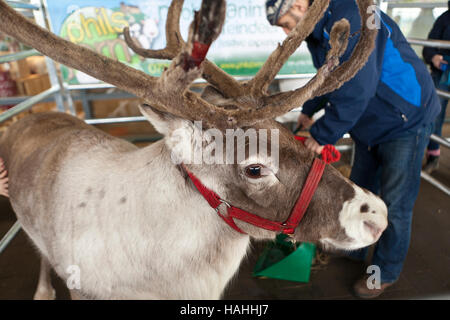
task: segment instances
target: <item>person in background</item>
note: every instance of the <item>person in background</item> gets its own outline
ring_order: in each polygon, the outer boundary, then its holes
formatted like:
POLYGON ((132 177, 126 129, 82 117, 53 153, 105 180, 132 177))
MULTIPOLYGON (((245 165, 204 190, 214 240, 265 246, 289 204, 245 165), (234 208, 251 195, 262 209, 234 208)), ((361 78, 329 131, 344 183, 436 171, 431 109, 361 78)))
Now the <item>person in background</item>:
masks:
MULTIPOLYGON (((367 285, 367 274, 354 284, 354 293, 361 298, 373 298, 378 296, 399 279, 408 250, 410 241, 413 207, 419 192, 421 164, 432 130, 434 121, 440 110, 440 104, 430 75, 425 65, 413 51, 395 22, 382 12, 376 11, 376 15, 380 22, 375 47, 366 64, 356 75, 339 89, 323 96, 312 99, 304 104, 298 122, 303 127, 311 126, 310 131, 311 137, 305 141, 306 147, 319 154, 325 144, 335 144, 348 131, 355 142, 355 159, 350 178, 353 182, 381 196, 388 208, 388 226, 376 245, 371 264, 380 267, 381 285, 374 288, 367 285), (314 123, 311 116, 323 105, 326 113, 314 123)), ((329 48, 329 35, 333 24, 343 18, 349 20, 351 28, 350 33, 357 36, 350 37, 347 49, 341 59, 341 63, 349 59, 359 39, 358 31, 361 27, 361 20, 355 0, 331 0, 330 5, 310 36, 306 40, 314 65, 317 69, 323 65, 329 48)), ((291 31, 303 17, 313 3, 311 0, 266 0, 267 18, 271 24, 281 27, 287 33, 291 31)), ((363 261, 367 258, 368 248, 350 252, 350 257, 363 261)))
MULTIPOLYGON (((450 90, 448 77, 450 66, 450 49, 444 49, 428 47, 424 47, 422 54, 425 62, 429 64, 431 68, 431 74, 436 88, 449 92, 450 90)), ((435 22, 428 36, 428 39, 441 40, 445 40, 450 41, 450 0, 448 4, 449 9, 440 16, 435 22)), ((423 168, 425 172, 429 173, 438 168, 440 152, 440 146, 437 142, 431 141, 427 147, 426 162, 423 168)), ((446 110, 448 103, 448 99, 440 96, 440 101, 442 109, 435 122, 434 134, 442 137, 442 128, 446 114, 446 110)))

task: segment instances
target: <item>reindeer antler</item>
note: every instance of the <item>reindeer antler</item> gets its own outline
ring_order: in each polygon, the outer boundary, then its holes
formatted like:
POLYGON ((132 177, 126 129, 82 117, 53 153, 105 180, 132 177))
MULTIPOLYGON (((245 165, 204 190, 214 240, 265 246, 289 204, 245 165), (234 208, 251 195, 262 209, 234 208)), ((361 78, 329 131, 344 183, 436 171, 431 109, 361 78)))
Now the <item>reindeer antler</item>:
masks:
MULTIPOLYGON (((145 49, 141 47, 131 38, 128 26, 123 30, 125 41, 132 50, 141 56, 146 58, 163 59, 174 59, 182 50, 184 45, 186 45, 180 33, 180 18, 184 1, 185 0, 173 0, 168 10, 168 13, 166 21, 166 48, 157 50, 145 49)), ((211 84, 220 90, 223 95, 230 98, 235 98, 241 96, 243 93, 243 88, 235 78, 229 75, 206 58, 202 65, 203 69, 202 77, 211 84)))
POLYGON ((129 27, 126 27, 122 30, 127 44, 134 52, 146 58, 165 59, 170 60, 174 58, 180 53, 182 48, 185 43, 182 38, 179 27, 179 22, 184 0, 173 0, 168 10, 165 33, 166 33, 166 46, 164 49, 152 50, 145 49, 139 46, 131 37, 129 31, 129 27))
MULTIPOLYGON (((276 73, 271 71, 270 63, 266 64, 258 74, 258 79, 249 82, 252 87, 252 98, 254 98, 254 108, 242 108, 238 110, 227 110, 229 119, 233 119, 241 125, 249 125, 258 121, 283 115, 293 109, 299 107, 312 98, 336 90, 355 75, 366 63, 375 46, 375 40, 378 30, 370 28, 365 22, 369 17, 369 6, 373 5, 372 0, 356 0, 360 12, 361 22, 360 38, 349 60, 336 69, 339 63, 339 58, 344 52, 347 47, 350 27, 347 20, 343 19, 335 23, 330 34, 330 43, 332 47, 327 56, 327 60, 317 73, 305 86, 298 89, 269 96, 265 95, 265 89, 272 80, 276 73), (257 90, 257 86, 262 86, 261 90, 257 90)), ((318 17, 311 15, 306 15, 289 35, 282 45, 277 48, 278 52, 273 53, 273 57, 280 57, 282 63, 278 64, 275 69, 277 73, 282 65, 297 48, 308 34, 301 33, 301 28, 311 29, 318 17), (291 40, 296 45, 288 45, 291 40), (283 48, 288 52, 288 54, 283 53, 283 48)), ((330 0, 316 0, 310 8, 311 12, 321 12, 328 4, 330 0)))
POLYGON ((268 87, 288 59, 297 49, 308 35, 312 33, 317 22, 323 17, 324 13, 329 5, 330 0, 320 0, 314 2, 306 12, 305 15, 296 26, 289 34, 283 42, 269 57, 253 79, 249 81, 248 86, 253 96, 259 96, 266 93, 268 87))
MULTIPOLYGON (((373 49, 377 30, 369 30, 365 23, 362 23, 361 37, 350 60, 334 71, 339 63, 339 58, 345 50, 349 33, 349 23, 344 19, 335 24, 330 35, 331 49, 327 56, 327 61, 318 71, 315 77, 305 86, 293 91, 267 96, 265 91, 284 63, 310 33, 328 5, 330 0, 316 0, 308 12, 286 39, 269 58, 255 78, 247 83, 240 84, 232 77, 205 59, 209 47, 221 31, 225 18, 225 0, 203 0, 200 12, 196 12, 194 21, 191 25, 189 40, 184 44, 179 32, 179 21, 183 0, 176 0, 172 3, 166 28, 168 44, 165 49, 158 51, 148 51, 138 47, 125 31, 126 39, 131 48, 146 56, 161 58, 173 58, 171 65, 159 78, 153 77, 80 46, 62 39, 26 19, 0 0, 0 25, 3 31, 59 62, 123 89, 143 99, 153 106, 189 120, 203 120, 219 127, 250 125, 258 121, 279 116, 302 104, 313 97, 336 89, 356 74, 366 62, 373 49), (221 91, 227 97, 233 98, 230 104, 236 108, 225 108, 209 103, 188 89, 192 82, 203 73, 204 77, 221 91)), ((372 4, 371 0, 357 0, 362 19, 367 19, 367 7, 372 4)))
POLYGON ((149 87, 153 86, 157 79, 135 69, 96 53, 84 47, 76 45, 57 36, 38 26, 18 13, 2 0, 0 2, 0 21, 1 31, 32 47, 59 62, 86 73, 96 78, 112 84, 141 97, 147 95, 149 87))
POLYGON ((358 71, 362 68, 367 61, 375 46, 375 39, 377 35, 377 30, 374 28, 371 30, 365 22, 370 20, 368 7, 373 4, 373 0, 363 0, 357 1, 361 18, 362 27, 360 31, 360 38, 350 58, 334 71, 327 80, 326 84, 316 92, 316 96, 320 96, 333 91, 341 87, 346 82, 355 76, 358 71))
MULTIPOLYGON (((211 113, 215 116, 224 113, 229 124, 249 125, 253 122, 281 115, 298 106, 315 96, 321 95, 334 90, 353 77, 364 65, 373 49, 376 30, 369 30, 366 25, 362 22, 361 38, 352 55, 351 59, 332 72, 339 65, 339 59, 345 51, 348 42, 350 26, 346 19, 342 19, 334 25, 330 34, 330 43, 332 48, 327 55, 327 61, 318 71, 315 77, 305 86, 296 90, 271 96, 266 95, 268 87, 287 60, 296 50, 308 35, 313 31, 316 24, 321 18, 329 5, 330 0, 316 0, 308 10, 303 18, 277 49, 273 52, 253 79, 246 83, 240 84, 214 64, 208 60, 203 61, 203 77, 216 87, 226 97, 235 98, 238 106, 233 110, 221 110, 211 113)), ((171 54, 176 54, 175 48, 181 49, 179 26, 179 21, 183 0, 174 0, 169 11, 173 11, 168 16, 166 28, 173 35, 169 38, 165 53, 170 48, 171 54)), ((367 7, 372 4, 372 0, 358 0, 358 4, 361 16, 364 22, 368 18, 367 7)), ((158 50, 144 50, 137 48, 136 52, 146 57, 158 58, 158 50)), ((134 50, 136 46, 130 43, 130 47, 134 50)), ((223 119, 223 115, 219 117, 223 119)))
MULTIPOLYGON (((169 69, 164 72, 161 78, 153 77, 119 62, 99 54, 85 47, 71 43, 38 26, 18 13, 6 4, 4 0, 0 0, 0 27, 3 32, 36 49, 45 55, 63 64, 81 71, 103 81, 110 83, 143 99, 159 109, 166 110, 176 115, 190 119, 210 118, 211 114, 221 110, 221 108, 211 105, 196 95, 188 94, 183 94, 194 80, 200 76, 201 70, 197 64, 185 66, 192 61, 192 55, 197 53, 192 47, 192 43, 196 35, 192 37, 190 46, 185 46, 184 51, 180 52, 171 65, 169 69)), ((205 32, 205 25, 198 24, 203 28, 198 28, 194 31, 208 37, 211 42, 220 34, 225 16, 225 1, 204 0, 202 4, 202 10, 196 14, 196 20, 206 18, 209 23, 207 27, 212 27, 205 32), (207 15, 213 11, 218 17, 207 15)), ((212 43, 203 43, 208 46, 212 43)), ((209 40, 200 38, 198 40, 209 40)), ((222 120, 226 115, 222 115, 222 120)))

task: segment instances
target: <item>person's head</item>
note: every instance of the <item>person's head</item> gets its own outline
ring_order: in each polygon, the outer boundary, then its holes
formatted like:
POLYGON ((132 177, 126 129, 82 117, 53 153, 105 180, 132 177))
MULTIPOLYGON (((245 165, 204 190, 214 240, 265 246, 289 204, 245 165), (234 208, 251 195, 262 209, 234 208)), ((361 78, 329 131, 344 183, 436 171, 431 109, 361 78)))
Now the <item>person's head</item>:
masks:
POLYGON ((266 0, 266 13, 268 21, 272 25, 276 25, 282 27, 285 32, 289 33, 303 17, 310 6, 311 0, 266 0))

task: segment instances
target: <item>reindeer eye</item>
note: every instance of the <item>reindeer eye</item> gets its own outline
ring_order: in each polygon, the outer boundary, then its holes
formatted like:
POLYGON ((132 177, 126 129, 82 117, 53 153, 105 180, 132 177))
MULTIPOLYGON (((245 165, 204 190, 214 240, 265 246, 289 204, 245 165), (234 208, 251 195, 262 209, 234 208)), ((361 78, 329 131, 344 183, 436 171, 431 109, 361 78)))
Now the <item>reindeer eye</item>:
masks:
POLYGON ((246 166, 245 172, 246 176, 253 179, 260 178, 262 175, 262 165, 251 165, 247 167, 246 166))

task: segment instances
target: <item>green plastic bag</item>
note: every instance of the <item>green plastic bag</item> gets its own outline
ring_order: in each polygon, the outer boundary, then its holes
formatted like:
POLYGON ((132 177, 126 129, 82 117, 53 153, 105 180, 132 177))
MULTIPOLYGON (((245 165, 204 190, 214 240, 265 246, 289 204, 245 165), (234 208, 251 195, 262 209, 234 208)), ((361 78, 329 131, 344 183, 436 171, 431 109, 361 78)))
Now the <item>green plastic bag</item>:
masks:
POLYGON ((254 267, 253 274, 254 277, 263 277, 300 282, 309 282, 311 267, 313 259, 315 255, 316 246, 314 244, 305 242, 296 246, 288 240, 288 236, 281 234, 276 237, 275 242, 270 242, 263 251, 254 267))

